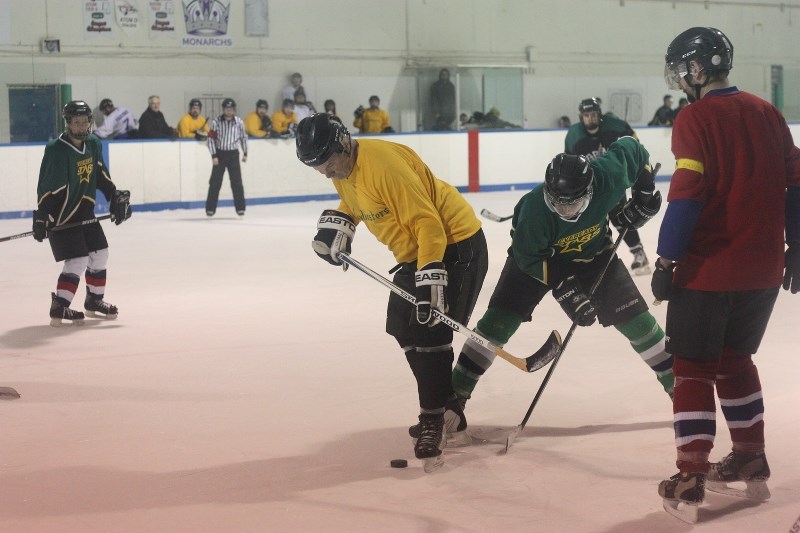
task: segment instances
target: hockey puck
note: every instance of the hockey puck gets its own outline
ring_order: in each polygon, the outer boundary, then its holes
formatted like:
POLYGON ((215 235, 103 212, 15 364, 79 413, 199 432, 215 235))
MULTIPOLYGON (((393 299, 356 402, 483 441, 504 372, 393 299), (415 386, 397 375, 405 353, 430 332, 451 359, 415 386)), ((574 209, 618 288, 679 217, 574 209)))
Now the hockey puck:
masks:
POLYGON ((405 468, 409 465, 406 459, 394 459, 390 461, 390 466, 393 468, 405 468))

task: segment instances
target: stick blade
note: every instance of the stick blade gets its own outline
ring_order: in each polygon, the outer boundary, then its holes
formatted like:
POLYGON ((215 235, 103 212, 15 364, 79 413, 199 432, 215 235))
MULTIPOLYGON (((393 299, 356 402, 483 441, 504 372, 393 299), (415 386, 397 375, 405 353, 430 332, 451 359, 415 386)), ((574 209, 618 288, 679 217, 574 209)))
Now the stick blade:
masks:
POLYGON ((19 399, 20 395, 14 388, 10 387, 0 387, 0 400, 10 400, 19 399))
POLYGON ((542 368, 554 360, 562 346, 562 338, 557 330, 553 330, 548 338, 540 349, 530 356, 526 358, 526 364, 528 372, 534 372, 542 368))
POLYGON ((505 454, 509 453, 510 450, 517 437, 521 432, 523 428, 522 425, 518 425, 518 426, 514 428, 508 436, 506 441, 505 454))

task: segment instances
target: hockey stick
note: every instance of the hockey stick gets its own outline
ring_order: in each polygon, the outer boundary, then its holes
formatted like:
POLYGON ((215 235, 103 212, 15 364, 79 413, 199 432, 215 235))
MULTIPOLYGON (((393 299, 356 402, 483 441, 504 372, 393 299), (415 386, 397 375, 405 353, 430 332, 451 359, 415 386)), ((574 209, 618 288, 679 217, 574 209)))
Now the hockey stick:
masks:
MULTIPOLYGON (((111 214, 104 215, 87 220, 77 222, 54 227, 52 229, 48 229, 48 232, 64 230, 95 223, 111 218, 111 214)), ((3 242, 33 236, 34 231, 27 232, 18 234, 0 238, 0 242, 3 242)))
MULTIPOLYGON (((515 440, 524 428, 550 379, 562 354, 578 325, 577 320, 574 320, 566 336, 561 344, 545 377, 526 413, 521 423, 511 432, 507 438, 505 450, 507 454, 515 440)), ((594 295, 603 279, 608 268, 613 260, 616 256, 616 252, 628 231, 627 226, 620 234, 613 247, 609 258, 602 270, 597 277, 587 296, 590 299, 594 295)))
POLYGON ((487 209, 482 209, 480 213, 483 217, 496 222, 503 222, 513 218, 513 214, 508 216, 500 216, 492 212, 487 209))
MULTIPOLYGON (((557 331, 553 330, 544 345, 532 355, 525 358, 517 358, 489 341, 489 340, 437 310, 432 309, 434 316, 456 332, 460 332, 479 345, 493 352, 498 356, 525 372, 533 372, 548 364, 555 357, 561 343, 561 336, 557 331)), ((338 256, 341 261, 359 270, 383 285, 412 304, 416 306, 416 298, 406 291, 381 275, 356 260, 344 252, 340 252, 338 256)))

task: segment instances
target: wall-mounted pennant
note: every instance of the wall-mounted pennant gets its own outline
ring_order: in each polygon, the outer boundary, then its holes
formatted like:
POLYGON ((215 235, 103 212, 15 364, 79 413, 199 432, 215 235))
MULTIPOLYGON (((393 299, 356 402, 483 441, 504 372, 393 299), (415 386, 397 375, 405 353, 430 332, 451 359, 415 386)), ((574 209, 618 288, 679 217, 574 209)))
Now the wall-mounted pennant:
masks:
POLYGON ((114 37, 113 10, 113 4, 112 0, 84 0, 83 4, 84 20, 84 39, 92 39, 99 35, 107 37, 114 37))
POLYGON ((230 0, 183 0, 183 11, 187 35, 182 38, 182 45, 188 47, 215 47, 228 48, 233 46, 233 39, 227 35, 230 12, 230 0))
POLYGON ((140 24, 139 20, 140 14, 138 6, 138 0, 114 0, 114 7, 117 25, 128 35, 135 33, 139 28, 140 24))
POLYGON ((149 8, 149 31, 151 39, 163 36, 174 36, 176 32, 175 11, 175 0, 148 0, 149 8))

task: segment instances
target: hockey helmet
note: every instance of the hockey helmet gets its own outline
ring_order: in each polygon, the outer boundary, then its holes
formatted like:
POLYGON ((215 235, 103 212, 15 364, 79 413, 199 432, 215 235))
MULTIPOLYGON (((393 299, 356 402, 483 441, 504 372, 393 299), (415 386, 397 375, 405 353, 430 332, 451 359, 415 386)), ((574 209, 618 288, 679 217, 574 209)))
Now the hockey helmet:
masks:
POLYGON ((80 100, 74 100, 69 102, 63 107, 62 114, 66 130, 71 136, 84 141, 88 137, 92 130, 92 120, 93 116, 91 107, 84 101, 80 100), (70 130, 69 126, 72 118, 77 117, 78 116, 86 116, 88 119, 88 127, 85 132, 76 134, 70 130))
POLYGON ((192 108, 196 106, 202 109, 202 101, 196 98, 192 98, 189 103, 188 107, 190 112, 192 108))
POLYGON ((231 98, 224 98, 221 105, 223 109, 228 108, 236 108, 236 102, 231 98))
POLYGON ((602 114, 600 103, 599 99, 592 97, 593 98, 588 98, 581 101, 578 107, 579 113, 582 114, 586 112, 597 111, 601 116, 602 114))
POLYGON ((668 88, 674 90, 680 90, 680 79, 689 73, 688 62, 697 61, 704 71, 710 72, 727 72, 732 69, 733 45, 724 33, 715 28, 707 27, 693 27, 679 34, 669 45, 665 56, 665 78, 668 88))
POLYGON ((550 210, 556 213, 564 220, 575 221, 586 208, 591 200, 593 192, 592 185, 594 174, 593 170, 588 159, 581 155, 570 155, 562 153, 556 156, 547 167, 545 175, 544 192, 545 202, 550 210))
POLYGON ((335 153, 342 153, 346 150, 342 140, 349 135, 348 130, 337 117, 327 113, 317 113, 302 120, 297 127, 296 140, 296 152, 298 159, 306 165, 314 167, 322 165, 335 153))

